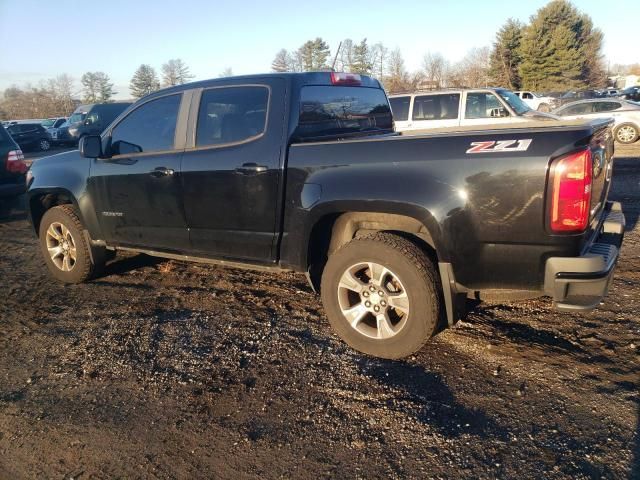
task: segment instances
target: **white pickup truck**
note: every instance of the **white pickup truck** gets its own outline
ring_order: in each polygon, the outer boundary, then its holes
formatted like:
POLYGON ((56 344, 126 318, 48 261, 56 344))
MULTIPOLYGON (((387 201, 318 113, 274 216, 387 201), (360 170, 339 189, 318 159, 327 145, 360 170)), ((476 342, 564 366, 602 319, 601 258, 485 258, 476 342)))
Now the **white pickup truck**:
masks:
POLYGON ((555 98, 547 96, 542 96, 534 92, 530 91, 517 91, 513 92, 524 101, 528 106, 534 110, 545 112, 549 112, 557 106, 557 102, 555 98))
POLYGON ((438 128, 509 124, 527 122, 538 119, 558 118, 550 114, 533 110, 511 91, 499 88, 484 88, 482 89, 453 89, 390 95, 389 100, 393 114, 396 131, 401 132, 407 132, 438 128))

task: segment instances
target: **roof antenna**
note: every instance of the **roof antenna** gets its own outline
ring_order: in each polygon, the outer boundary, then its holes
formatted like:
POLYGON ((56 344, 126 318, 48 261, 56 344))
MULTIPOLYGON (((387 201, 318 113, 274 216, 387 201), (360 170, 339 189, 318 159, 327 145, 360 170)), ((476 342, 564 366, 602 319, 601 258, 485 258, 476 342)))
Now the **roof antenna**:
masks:
POLYGON ((337 49, 336 54, 333 61, 331 68, 331 71, 334 72, 335 70, 335 65, 337 61, 337 58, 341 48, 342 42, 341 40, 337 49))

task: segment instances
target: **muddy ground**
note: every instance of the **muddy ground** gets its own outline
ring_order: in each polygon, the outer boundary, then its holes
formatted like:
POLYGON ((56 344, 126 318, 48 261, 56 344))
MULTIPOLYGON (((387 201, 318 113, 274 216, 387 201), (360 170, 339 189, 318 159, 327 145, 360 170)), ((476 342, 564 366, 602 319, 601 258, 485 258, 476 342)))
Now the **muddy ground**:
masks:
POLYGON ((597 311, 580 315, 554 313, 546 299, 475 306, 464 321, 436 338, 416 356, 401 362, 377 360, 354 353, 330 332, 318 298, 311 293, 302 276, 266 274, 166 261, 142 256, 118 256, 104 276, 88 284, 64 287, 48 278, 30 228, 19 205, 0 222, 0 478, 525 478, 640 478, 640 224, 640 148, 623 150, 616 164, 613 197, 623 202, 629 228, 611 293, 597 311))

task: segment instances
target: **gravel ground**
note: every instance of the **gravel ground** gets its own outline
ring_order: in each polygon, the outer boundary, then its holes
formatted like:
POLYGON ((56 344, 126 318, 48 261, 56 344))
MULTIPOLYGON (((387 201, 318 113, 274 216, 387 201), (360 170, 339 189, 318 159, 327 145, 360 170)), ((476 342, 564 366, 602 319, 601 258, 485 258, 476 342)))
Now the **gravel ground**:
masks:
POLYGON ((318 298, 311 293, 302 276, 268 274, 159 260, 143 256, 117 256, 102 277, 84 285, 66 286, 53 282, 46 273, 31 230, 19 205, 0 224, 0 478, 528 478, 640 478, 640 364, 640 225, 640 146, 619 150, 612 197, 622 201, 629 226, 611 293, 597 311, 579 315, 554 313, 546 299, 474 306, 465 320, 437 337, 418 354, 404 362, 378 360, 359 355, 345 346, 330 331, 318 298))

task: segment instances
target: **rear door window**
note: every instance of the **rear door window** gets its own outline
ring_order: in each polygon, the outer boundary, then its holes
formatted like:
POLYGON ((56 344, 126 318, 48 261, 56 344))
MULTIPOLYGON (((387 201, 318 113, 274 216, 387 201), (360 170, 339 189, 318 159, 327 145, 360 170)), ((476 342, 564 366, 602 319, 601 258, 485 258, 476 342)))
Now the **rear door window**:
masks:
POLYGON ((460 94, 440 94, 438 95, 425 95, 415 97, 412 118, 414 120, 435 120, 458 119, 459 107, 460 94))
POLYGON ((340 86, 306 86, 301 89, 300 107, 298 125, 293 137, 299 141, 329 138, 342 138, 393 131, 393 119, 388 100, 383 90, 379 88, 340 86))
POLYGON ((593 103, 580 103, 582 104, 573 105, 568 107, 559 113, 562 116, 580 115, 585 114, 592 113, 593 109, 593 103))
POLYGON ((266 126, 267 112, 269 101, 269 89, 264 86, 240 86, 236 87, 213 88, 206 90, 202 93, 199 110, 196 137, 196 147, 202 147, 229 144, 247 141, 264 133, 266 126))
POLYGON ((391 98, 389 100, 394 119, 394 120, 399 121, 407 121, 409 116, 409 112, 411 97, 409 96, 405 96, 401 97, 397 97, 391 98))
POLYGON ((616 109, 621 108, 621 104, 618 102, 595 102, 594 107, 594 112, 604 112, 616 110, 616 109))

